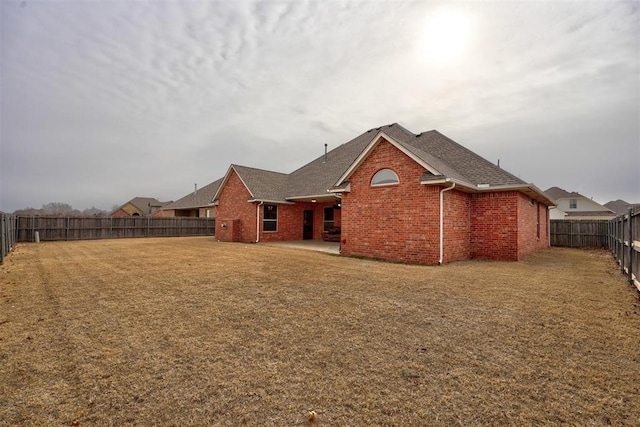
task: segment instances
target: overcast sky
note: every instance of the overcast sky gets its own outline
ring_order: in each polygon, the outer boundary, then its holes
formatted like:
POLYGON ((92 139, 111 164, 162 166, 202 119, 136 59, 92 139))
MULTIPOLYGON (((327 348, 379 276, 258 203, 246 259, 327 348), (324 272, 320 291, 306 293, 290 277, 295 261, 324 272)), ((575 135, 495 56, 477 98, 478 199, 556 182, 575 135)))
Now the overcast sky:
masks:
POLYGON ((80 210, 94 206, 105 210, 139 196, 173 201, 223 176, 231 163, 289 173, 322 154, 326 142, 331 149, 372 128, 397 122, 415 133, 435 129, 544 190, 552 186, 577 191, 602 203, 619 198, 640 203, 640 3, 636 1, 468 1, 464 2, 398 1, 47 1, 1 1, 0 210, 8 211, 55 202, 67 203, 80 210))

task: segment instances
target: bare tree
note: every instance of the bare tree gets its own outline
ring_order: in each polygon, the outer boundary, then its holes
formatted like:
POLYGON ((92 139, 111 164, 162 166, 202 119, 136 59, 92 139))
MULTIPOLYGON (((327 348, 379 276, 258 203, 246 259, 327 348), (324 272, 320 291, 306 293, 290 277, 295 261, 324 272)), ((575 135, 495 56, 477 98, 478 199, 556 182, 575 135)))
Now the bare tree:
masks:
POLYGON ((50 203, 43 205, 42 208, 43 213, 48 214, 54 215, 65 214, 75 212, 72 206, 66 203, 56 202, 50 202, 50 203))

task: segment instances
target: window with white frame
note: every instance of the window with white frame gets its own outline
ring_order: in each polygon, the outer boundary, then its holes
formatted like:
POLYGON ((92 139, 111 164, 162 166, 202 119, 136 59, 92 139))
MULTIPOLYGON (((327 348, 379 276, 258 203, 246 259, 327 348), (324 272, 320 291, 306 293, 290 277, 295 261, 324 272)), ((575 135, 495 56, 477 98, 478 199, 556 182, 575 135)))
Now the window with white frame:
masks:
POLYGON ((382 169, 376 173, 373 177, 371 181, 371 186, 386 185, 393 185, 399 183, 399 179, 397 175, 393 170, 389 169, 382 169))
POLYGON ((572 209, 576 209, 577 207, 577 199, 570 199, 569 204, 569 208, 572 209))

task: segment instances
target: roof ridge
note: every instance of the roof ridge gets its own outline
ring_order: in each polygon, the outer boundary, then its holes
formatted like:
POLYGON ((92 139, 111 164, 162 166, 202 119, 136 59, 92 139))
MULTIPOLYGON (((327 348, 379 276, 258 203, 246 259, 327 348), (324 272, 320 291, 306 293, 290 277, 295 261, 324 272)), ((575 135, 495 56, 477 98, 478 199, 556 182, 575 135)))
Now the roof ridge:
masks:
POLYGON ((287 173, 258 168, 247 166, 236 164, 231 164, 230 166, 234 168, 238 168, 249 169, 255 171, 265 172, 277 174, 286 175, 290 175, 287 173))

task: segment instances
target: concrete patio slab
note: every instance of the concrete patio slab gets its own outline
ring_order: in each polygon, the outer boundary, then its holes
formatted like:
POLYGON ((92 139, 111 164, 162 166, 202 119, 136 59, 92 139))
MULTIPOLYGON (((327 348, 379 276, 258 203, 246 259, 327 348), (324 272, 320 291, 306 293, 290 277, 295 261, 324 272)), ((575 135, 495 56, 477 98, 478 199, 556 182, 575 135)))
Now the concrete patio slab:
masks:
POLYGON ((340 254, 340 243, 336 242, 330 242, 319 240, 299 240, 295 241, 271 242, 265 242, 260 244, 272 246, 287 247, 299 249, 310 250, 336 254, 340 254))

